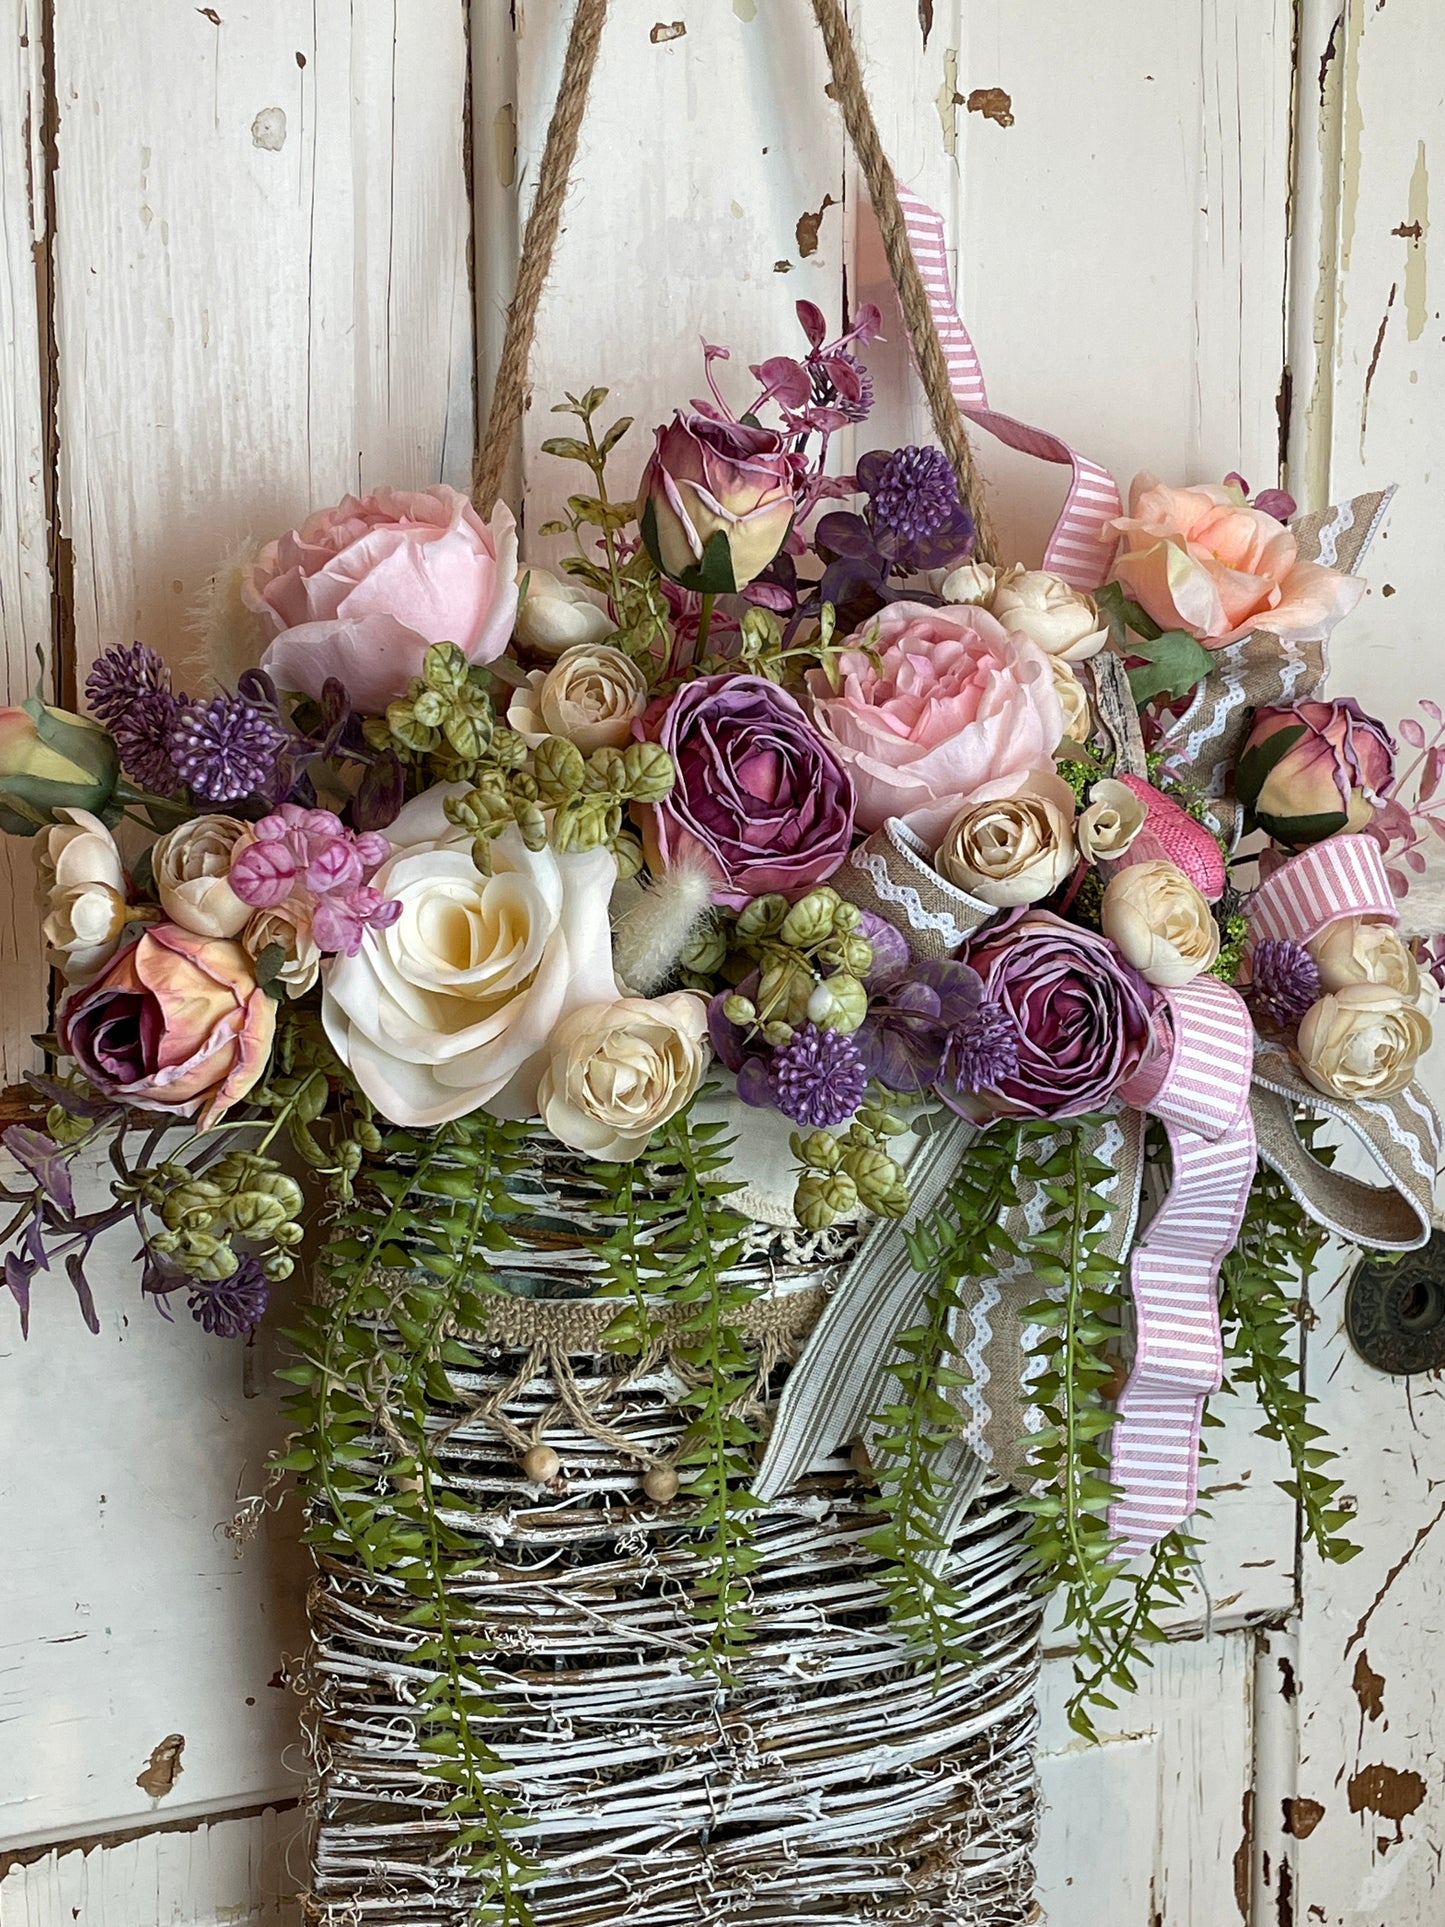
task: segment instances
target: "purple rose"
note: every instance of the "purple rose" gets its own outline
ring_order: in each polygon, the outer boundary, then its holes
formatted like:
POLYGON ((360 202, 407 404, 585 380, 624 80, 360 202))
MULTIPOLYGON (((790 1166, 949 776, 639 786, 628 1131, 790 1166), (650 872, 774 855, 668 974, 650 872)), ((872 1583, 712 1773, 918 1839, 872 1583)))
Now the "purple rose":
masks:
POLYGON ((828 878, 848 855, 853 831, 854 803, 851 779, 793 698, 765 677, 719 674, 685 683, 662 714, 655 737, 671 756, 677 773, 671 794, 645 811, 644 837, 654 871, 694 858, 713 874, 715 900, 737 910, 757 896, 776 891, 794 897, 828 878))
POLYGON ((1017 1064, 981 1093, 990 1113, 1034 1117, 1073 1117, 1099 1110, 1157 1049, 1156 1016, 1163 1006, 1160 996, 1101 934, 1042 910, 1031 910, 984 928, 962 953, 982 978, 984 994, 1012 1019, 1017 1031, 1017 1064))

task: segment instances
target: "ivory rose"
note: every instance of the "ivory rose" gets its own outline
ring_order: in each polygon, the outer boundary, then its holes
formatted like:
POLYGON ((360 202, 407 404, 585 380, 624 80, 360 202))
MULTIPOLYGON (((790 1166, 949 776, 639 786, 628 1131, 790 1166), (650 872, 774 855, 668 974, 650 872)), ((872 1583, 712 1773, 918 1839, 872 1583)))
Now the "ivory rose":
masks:
POLYGON ((585 755, 604 747, 620 748, 632 739, 632 721, 641 715, 647 704, 647 682, 637 665, 619 649, 600 644, 582 644, 564 651, 550 671, 533 671, 512 696, 506 722, 534 748, 548 735, 566 737, 585 755))
POLYGON ((1063 733, 1060 740, 1081 743, 1088 741, 1093 729, 1093 718, 1088 696, 1081 681, 1067 660, 1051 655, 1050 662, 1056 696, 1059 700, 1063 722, 1063 733))
POLYGON ((1090 864, 1121 859, 1129 850, 1144 826, 1147 806, 1144 800, 1123 782, 1113 778, 1102 778, 1091 786, 1088 805, 1080 813, 1075 827, 1080 855, 1090 864))
POLYGON ((1099 622, 1097 609, 1091 598, 1073 589, 1062 577, 1046 571, 1027 571, 1019 569, 1000 577, 986 605, 1010 634, 1023 634, 1054 658, 1072 664, 1092 658, 1105 646, 1108 632, 1099 622))
POLYGON ((1073 828, 1076 801, 1067 783, 1051 772, 1033 772, 1019 791, 1008 797, 967 806, 946 830, 935 857, 935 866, 946 878, 981 901, 999 908, 1038 902, 1059 887, 1074 869, 1075 855, 1073 828))
POLYGON ((1361 917, 1344 917, 1330 923, 1306 945, 1318 968, 1323 989, 1331 993, 1352 984, 1372 984, 1388 986, 1429 1017, 1437 1006, 1438 992, 1434 978, 1422 971, 1407 945, 1389 923, 1361 917))
POLYGON ((548 1130, 570 1148, 604 1160, 630 1160, 641 1154, 653 1132, 685 1106, 697 1091, 709 1058, 707 1004, 693 992, 678 992, 655 999, 625 998, 575 1009, 554 1031, 549 1061, 539 1083, 538 1108, 548 1130))
POLYGON ((152 867, 159 899, 170 920, 204 937, 232 938, 240 934, 251 914, 251 909, 232 889, 227 878, 238 847, 251 835, 248 825, 230 816, 210 815, 192 819, 161 837, 152 848, 152 867))
POLYGON ((1001 573, 995 565, 976 561, 959 565, 945 575, 939 589, 945 603, 989 606, 1001 573))
POLYGON ((1129 864, 1116 872, 1105 889, 1101 911, 1102 931, 1147 982, 1171 989, 1189 982, 1213 965, 1219 955, 1220 932, 1206 900, 1196 886, 1173 864, 1163 860, 1129 864))
POLYGON ((40 833, 36 844, 43 912, 42 928, 52 962, 73 986, 90 982, 113 956, 127 923, 126 877, 120 855, 110 832, 98 818, 81 808, 58 807, 55 825, 40 833))
POLYGON ((374 889, 403 906, 395 923, 368 931, 355 956, 336 956, 323 979, 322 1022, 337 1054, 378 1110, 400 1126, 427 1128, 483 1107, 499 1117, 535 1116, 538 1086, 557 1026, 574 1008, 616 999, 607 904, 617 876, 615 859, 605 847, 585 852, 529 851, 515 826, 492 841, 493 876, 481 877, 470 854, 470 835, 447 822, 443 804, 467 789, 467 784, 437 785, 405 806, 386 833, 395 854, 375 873, 374 889))
POLYGON ((250 1091, 266 1068, 274 1036, 276 1005, 256 983, 250 960, 237 943, 204 938, 169 923, 150 926, 135 943, 120 951, 92 983, 71 992, 62 1006, 57 1027, 60 1049, 74 1058, 83 1075, 99 1092, 140 1108, 198 1117, 204 1131, 250 1091))
POLYGON ((361 499, 350 496, 264 548, 242 582, 243 600, 264 619, 274 637, 261 662, 279 688, 319 698, 327 678, 339 678, 356 710, 380 714, 420 672, 427 646, 451 640, 472 663, 487 663, 500 655, 510 638, 517 607, 517 536, 511 511, 500 502, 484 525, 466 496, 440 483, 420 492, 379 489, 361 499))
POLYGON ((934 845, 964 804, 1009 795, 1029 771, 1047 766, 1064 732, 1063 715, 1047 656, 1025 636, 1010 637, 990 614, 970 604, 935 607, 901 600, 885 607, 840 655, 841 688, 835 692, 823 670, 811 670, 807 678, 816 725, 854 779, 858 827, 871 832, 895 817, 926 842, 934 845), (864 647, 877 651, 876 667, 864 647))
POLYGON ((1295 1052, 1306 1077, 1319 1091, 1346 1100, 1379 1099, 1401 1091, 1412 1079, 1419 1058, 1431 1042, 1432 1028, 1429 1019, 1397 990, 1385 984, 1355 982, 1328 993, 1311 1007, 1300 1023, 1295 1052))
POLYGON ((273 945, 279 946, 283 959, 274 974, 274 982, 282 986, 290 999, 300 997, 313 987, 318 978, 322 952, 314 934, 311 910, 308 904, 293 897, 281 904, 250 913, 241 935, 242 946, 254 961, 273 945))
POLYGON ((521 598, 516 617, 515 633, 517 642, 536 653, 553 657, 577 645, 599 643, 616 629, 608 613, 592 600, 581 587, 542 568, 524 566, 518 579, 521 598))
POLYGON ((1323 565, 1300 560, 1295 535, 1285 523, 1245 503, 1239 491, 1217 486, 1169 487, 1145 472, 1131 483, 1128 514, 1109 523, 1121 540, 1112 575, 1163 629, 1184 629, 1209 648, 1224 647, 1262 627, 1285 641, 1321 640, 1365 593, 1365 582, 1323 565))

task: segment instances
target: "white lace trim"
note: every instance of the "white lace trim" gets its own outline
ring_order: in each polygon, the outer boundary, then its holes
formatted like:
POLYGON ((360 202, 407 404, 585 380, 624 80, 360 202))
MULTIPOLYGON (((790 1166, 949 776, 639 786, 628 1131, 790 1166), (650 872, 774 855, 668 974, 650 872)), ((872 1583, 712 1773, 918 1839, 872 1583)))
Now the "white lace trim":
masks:
POLYGON ((936 932, 947 947, 959 947, 966 941, 970 929, 960 926, 948 910, 933 911, 924 906, 917 888, 894 881, 890 874, 887 857, 882 852, 871 852, 862 846, 854 852, 851 860, 854 867, 867 873, 880 900, 902 908, 912 930, 936 932))
POLYGON ((1357 1099, 1358 1108, 1370 1116, 1378 1119, 1384 1124, 1393 1143, 1403 1151, 1418 1174, 1433 1193, 1436 1174, 1432 1166, 1422 1155, 1419 1139, 1400 1125, 1391 1107, 1381 1102, 1357 1099))
POLYGON ((1354 526, 1354 512, 1353 503, 1347 502, 1337 508, 1334 515, 1319 531, 1317 560, 1322 564, 1333 567, 1337 564, 1339 538, 1354 526))

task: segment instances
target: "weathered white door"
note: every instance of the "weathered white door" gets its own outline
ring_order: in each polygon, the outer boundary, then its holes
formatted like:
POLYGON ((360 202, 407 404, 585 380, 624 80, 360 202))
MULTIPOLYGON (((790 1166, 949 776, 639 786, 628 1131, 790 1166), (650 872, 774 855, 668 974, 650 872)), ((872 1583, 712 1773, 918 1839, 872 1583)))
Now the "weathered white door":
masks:
MULTIPOLYGON (((43 650, 51 685, 68 694, 100 646, 138 634, 184 662, 188 603, 218 557, 356 485, 464 478, 472 435, 473 315, 484 397, 561 55, 568 0, 434 0, 0 1, 0 614, 11 695, 25 693, 43 650)), ((1434 655, 1435 440, 1445 427, 1445 333, 1430 265, 1429 162, 1445 140, 1438 0, 1116 0, 850 0, 879 120, 900 177, 946 212, 963 302, 999 406, 1059 432, 1122 476, 1287 478, 1307 504, 1397 479, 1404 487, 1336 656, 1336 683, 1392 719, 1414 691, 1443 693, 1434 655)), ((242 1557, 225 1531, 278 1430, 268 1342, 237 1354, 141 1305, 121 1247, 93 1339, 60 1284, 38 1295, 29 1344, 0 1325, 0 1927, 285 1920, 305 1863, 294 1841, 303 1754, 284 1662, 300 1653, 303 1573, 286 1516, 267 1511, 242 1557)), ((1202 1597, 1095 1750, 1066 1734, 1067 1656, 1046 1662, 1041 1898, 1053 1927, 1430 1927, 1439 1918, 1441 1671, 1434 1635, 1444 1566, 1440 1389, 1372 1374, 1341 1339, 1338 1291, 1319 1301, 1305 1369, 1344 1455, 1364 1555, 1341 1571, 1296 1558, 1296 1520, 1254 1412, 1236 1408, 1220 1435, 1202 1597)), ((730 344, 742 365, 789 344, 800 294, 828 311, 883 292, 806 0, 613 0, 553 283, 543 305, 519 480, 535 530, 566 485, 539 445, 560 392, 606 379, 644 430, 698 385, 698 336, 730 344)), ((23 1071, 42 1011, 24 851, 0 850, 0 1004, 6 1081, 23 1071)), ((1007 548, 1036 557, 1057 500, 1058 475, 985 449, 1007 548)), ((895 329, 876 419, 898 441, 927 435, 895 329)))

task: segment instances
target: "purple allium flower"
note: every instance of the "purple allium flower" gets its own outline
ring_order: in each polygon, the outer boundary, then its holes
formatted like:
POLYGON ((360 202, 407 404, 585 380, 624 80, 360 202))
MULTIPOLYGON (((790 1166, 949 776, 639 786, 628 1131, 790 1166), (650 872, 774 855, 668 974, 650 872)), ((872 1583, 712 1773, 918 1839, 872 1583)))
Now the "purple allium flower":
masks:
POLYGON ((173 694, 169 668, 155 651, 138 641, 130 645, 113 647, 100 655, 86 679, 86 698, 92 712, 110 729, 125 773, 140 786, 157 794, 172 795, 181 784, 169 750, 171 731, 186 700, 173 694))
POLYGON ((169 669, 157 652, 136 640, 129 646, 115 646, 103 652, 92 667, 86 679, 85 694, 91 711, 109 726, 113 726, 141 694, 160 692, 170 696, 172 687, 169 669))
POLYGON ((254 1255, 246 1255, 228 1278, 215 1281, 192 1281, 187 1300, 189 1311, 209 1334, 225 1337, 244 1337, 256 1328, 265 1313, 271 1289, 259 1261, 254 1255))
POLYGON ((221 694, 204 703, 196 702, 177 713, 170 733, 170 756, 182 780, 198 795, 212 802, 232 802, 265 789, 275 774, 278 755, 288 740, 279 726, 256 707, 238 697, 221 694))
POLYGON ((1324 992, 1318 965, 1307 949, 1291 939, 1264 939, 1254 946, 1251 958, 1252 979, 1251 996, 1256 1005, 1283 1028, 1293 1028, 1324 992))
POLYGON ((786 1116, 806 1128, 817 1128, 845 1123, 854 1116, 863 1098, 869 1079, 851 1037, 835 1031, 820 1029, 809 1021, 797 1029, 789 1043, 775 1049, 770 1069, 775 1106, 786 1116))
POLYGON ((1020 1040, 1017 1024, 998 1003, 985 997, 966 1020, 948 1031, 941 1073, 957 1092, 974 1093, 1014 1074, 1018 1070, 1020 1040))
POLYGON ((877 534, 891 534, 911 543, 930 534, 948 519, 958 502, 957 480, 945 454, 937 446, 906 446, 884 456, 870 470, 867 481, 864 477, 864 464, 860 464, 860 478, 870 497, 870 518, 877 534))

